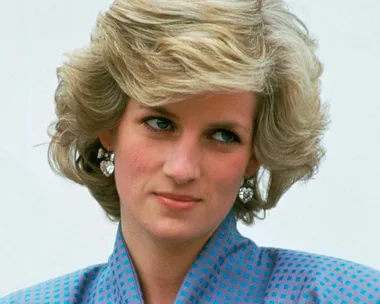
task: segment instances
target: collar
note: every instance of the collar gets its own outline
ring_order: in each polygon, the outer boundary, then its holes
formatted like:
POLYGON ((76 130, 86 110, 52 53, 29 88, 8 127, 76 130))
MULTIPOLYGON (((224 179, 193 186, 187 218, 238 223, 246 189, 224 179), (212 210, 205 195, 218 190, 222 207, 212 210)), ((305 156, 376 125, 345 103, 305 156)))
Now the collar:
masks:
MULTIPOLYGON (((235 215, 232 210, 219 226, 203 247, 188 272, 178 292, 174 303, 179 304, 202 298, 206 299, 215 293, 221 293, 212 286, 223 287, 223 278, 227 282, 238 278, 241 282, 241 274, 234 272, 233 263, 242 263, 247 255, 253 256, 257 256, 258 247, 251 241, 240 234, 237 229, 235 215)), ((114 249, 108 264, 110 268, 111 281, 114 289, 114 293, 118 299, 118 303, 144 303, 139 281, 129 252, 122 235, 121 228, 121 224, 119 223, 114 249)))

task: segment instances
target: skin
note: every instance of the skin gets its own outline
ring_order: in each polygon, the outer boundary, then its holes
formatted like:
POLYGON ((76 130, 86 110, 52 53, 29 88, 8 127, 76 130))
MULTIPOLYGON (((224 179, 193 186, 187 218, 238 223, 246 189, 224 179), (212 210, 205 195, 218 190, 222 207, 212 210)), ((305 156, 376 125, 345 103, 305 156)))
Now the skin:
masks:
POLYGON ((163 106, 159 108, 145 106, 132 99, 128 103, 126 111, 114 134, 105 130, 99 136, 103 146, 108 147, 115 152, 115 180, 121 203, 121 216, 122 232, 137 271, 146 303, 172 303, 188 270, 202 247, 226 216, 233 206, 243 176, 252 176, 259 166, 253 154, 253 122, 256 110, 256 98, 252 92, 219 93, 192 96, 188 100, 163 106), (194 207, 188 210, 178 210, 170 208, 162 203, 160 192, 180 193, 197 197, 194 207), (226 129, 226 122, 233 124, 233 128, 226 129))

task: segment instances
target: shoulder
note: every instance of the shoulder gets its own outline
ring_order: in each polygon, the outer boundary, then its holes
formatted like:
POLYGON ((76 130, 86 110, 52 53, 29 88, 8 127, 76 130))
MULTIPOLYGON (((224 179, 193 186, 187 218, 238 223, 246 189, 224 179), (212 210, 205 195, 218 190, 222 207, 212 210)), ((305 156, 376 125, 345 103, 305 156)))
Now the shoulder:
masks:
POLYGON ((75 303, 82 302, 85 295, 91 293, 91 289, 95 281, 100 280, 106 270, 105 264, 101 264, 99 265, 91 266, 50 280, 29 287, 12 293, 0 299, 0 304, 33 303, 33 304, 42 303, 60 304, 69 303, 75 303))
POLYGON ((262 258, 272 263, 272 269, 268 286, 268 290, 271 290, 273 294, 280 294, 280 290, 284 290, 291 289, 294 299, 315 303, 323 302, 330 303, 380 303, 380 272, 372 268, 356 263, 337 258, 298 251, 274 248, 261 248, 261 254, 262 258))

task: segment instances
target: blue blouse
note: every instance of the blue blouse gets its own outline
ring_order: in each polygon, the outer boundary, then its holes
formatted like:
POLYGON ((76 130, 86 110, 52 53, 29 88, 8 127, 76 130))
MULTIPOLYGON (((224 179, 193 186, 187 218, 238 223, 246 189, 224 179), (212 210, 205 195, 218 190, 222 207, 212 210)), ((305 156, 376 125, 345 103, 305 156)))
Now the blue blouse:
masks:
MULTIPOLYGON (((302 252, 273 248, 258 247, 254 242, 240 234, 237 229, 234 214, 231 212, 222 223, 204 246, 189 270, 176 297, 174 304, 209 303, 219 304, 226 303, 261 303, 270 304, 293 303, 373 303, 380 304, 380 272, 365 266, 339 259, 302 252)), ((107 263, 86 268, 13 293, 1 299, 0 304, 25 303, 41 304, 98 303, 116 304, 115 303, 143 304, 143 298, 136 272, 127 248, 124 242, 119 225, 114 250, 107 263)))

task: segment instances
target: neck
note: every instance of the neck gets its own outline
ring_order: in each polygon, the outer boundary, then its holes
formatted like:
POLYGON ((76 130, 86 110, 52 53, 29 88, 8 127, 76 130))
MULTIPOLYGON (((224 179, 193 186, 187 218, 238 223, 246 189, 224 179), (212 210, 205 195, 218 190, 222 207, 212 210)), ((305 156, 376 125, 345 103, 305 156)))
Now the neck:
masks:
POLYGON ((122 223, 122 233, 130 254, 140 282, 141 290, 144 296, 144 303, 150 304, 155 303, 173 303, 185 277, 200 251, 212 233, 210 233, 205 237, 190 241, 183 242, 158 239, 149 234, 140 227, 134 223, 132 218, 126 218, 122 223))

